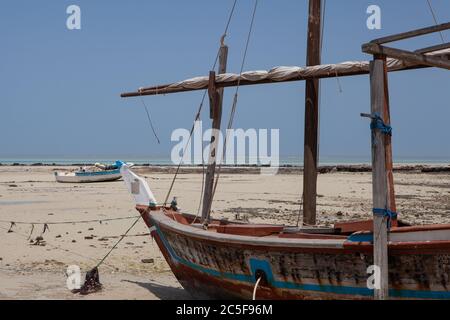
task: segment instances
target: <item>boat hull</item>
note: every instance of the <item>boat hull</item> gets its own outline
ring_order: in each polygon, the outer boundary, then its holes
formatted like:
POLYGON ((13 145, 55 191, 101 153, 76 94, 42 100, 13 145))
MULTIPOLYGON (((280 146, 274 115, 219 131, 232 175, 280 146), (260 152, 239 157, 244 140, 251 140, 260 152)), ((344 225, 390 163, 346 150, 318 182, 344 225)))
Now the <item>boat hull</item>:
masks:
POLYGON ((114 170, 112 171, 96 172, 90 173, 92 172, 87 172, 82 174, 68 173, 55 172, 55 178, 57 182, 64 183, 84 183, 101 182, 114 181, 120 179, 122 176, 118 170, 114 170))
MULTIPOLYGON (((196 298, 207 299, 251 299, 257 278, 262 278, 256 292, 256 299, 373 299, 373 290, 368 287, 368 269, 373 263, 373 249, 371 244, 363 241, 354 242, 346 239, 284 239, 276 237, 247 237, 210 232, 182 224, 169 218, 167 214, 154 212, 143 216, 150 228, 151 232, 164 256, 181 285, 196 298)), ((392 245, 389 250, 389 297, 396 299, 450 299, 449 285, 450 271, 450 241, 431 243, 426 241, 421 244, 399 242, 392 245)))

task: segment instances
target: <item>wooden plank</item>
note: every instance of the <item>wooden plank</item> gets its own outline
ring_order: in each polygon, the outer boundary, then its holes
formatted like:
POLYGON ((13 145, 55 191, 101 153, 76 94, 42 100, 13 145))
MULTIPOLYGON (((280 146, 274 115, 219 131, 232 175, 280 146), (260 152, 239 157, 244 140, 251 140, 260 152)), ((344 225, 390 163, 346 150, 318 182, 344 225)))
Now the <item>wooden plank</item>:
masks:
POLYGON ((259 237, 268 236, 276 234, 278 235, 283 229, 283 226, 272 225, 261 225, 253 224, 251 225, 224 225, 216 227, 216 231, 219 233, 231 234, 249 236, 259 237))
POLYGON ((383 55, 401 60, 408 61, 420 64, 424 64, 432 67, 436 67, 445 69, 450 70, 450 61, 431 56, 399 49, 382 46, 374 43, 367 43, 362 46, 362 51, 371 54, 376 54, 383 55))
POLYGON ((450 42, 447 42, 447 43, 436 45, 420 49, 413 51, 416 53, 422 54, 427 53, 438 51, 450 48, 450 42))
POLYGON ((335 229, 340 229, 341 234, 347 234, 360 231, 373 231, 373 221, 371 220, 359 220, 361 221, 357 221, 339 222, 334 224, 335 229))
MULTIPOLYGON (((316 225, 316 213, 317 181, 318 150, 319 94, 319 79, 310 79, 306 81, 305 90, 305 115, 304 138, 304 162, 303 185, 303 224, 312 225, 316 225)), ((321 0, 309 0, 309 7, 308 31, 307 40, 307 57, 306 66, 320 65, 321 61, 321 0)))
MULTIPOLYGON (((208 163, 205 178, 205 184, 202 207, 202 221, 205 223, 209 223, 210 219, 210 213, 213 196, 214 180, 215 176, 216 162, 220 131, 222 114, 223 92, 223 88, 217 89, 215 82, 215 71, 210 72, 208 91, 210 102, 210 115, 213 119, 212 126, 213 131, 211 137, 208 163)), ((227 46, 221 45, 219 53, 219 73, 225 73, 226 71, 228 48, 227 46)))
MULTIPOLYGON (((372 178, 373 200, 373 208, 387 208, 388 203, 386 166, 385 159, 385 144, 384 140, 385 136, 380 130, 373 130, 371 135, 372 149, 372 178)), ((387 225, 387 218, 375 214, 373 218, 374 222, 374 265, 380 267, 380 287, 375 289, 375 299, 383 300, 388 298, 388 268, 387 225)), ((384 90, 384 60, 377 57, 371 62, 370 67, 371 108, 371 114, 378 113, 384 119, 384 101, 385 97, 384 90)))
POLYGON ((450 29, 450 22, 449 22, 429 27, 414 30, 406 32, 388 36, 376 39, 371 41, 371 43, 380 44, 397 41, 406 39, 423 35, 450 29))
MULTIPOLYGON (((222 74, 226 73, 227 59, 228 55, 228 46, 227 46, 222 43, 221 47, 219 51, 219 65, 218 74, 222 74)), ((222 110, 223 102, 223 96, 224 88, 222 87, 218 89, 219 101, 219 106, 220 110, 222 110)))

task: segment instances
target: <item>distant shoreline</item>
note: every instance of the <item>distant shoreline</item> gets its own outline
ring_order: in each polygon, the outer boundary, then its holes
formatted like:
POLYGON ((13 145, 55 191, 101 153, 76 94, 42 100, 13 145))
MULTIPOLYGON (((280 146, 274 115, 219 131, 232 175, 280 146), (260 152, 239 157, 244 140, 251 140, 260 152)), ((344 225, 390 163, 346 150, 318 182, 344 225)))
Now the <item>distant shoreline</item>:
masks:
MULTIPOLYGON (((434 164, 398 163, 394 164, 393 172, 426 173, 439 173, 450 172, 450 163, 434 164)), ((322 174, 336 172, 371 172, 371 165, 364 163, 362 164, 346 164, 324 165, 319 165, 318 172, 322 174)), ((31 164, 17 162, 10 164, 0 163, 0 167, 56 167, 52 170, 63 170, 76 167, 87 166, 91 166, 95 163, 74 163, 70 164, 52 163, 43 163, 39 162, 31 164)), ((176 171, 178 165, 170 164, 153 164, 146 163, 139 164, 134 167, 137 172, 144 173, 149 172, 172 173, 176 171)), ((260 173, 262 168, 270 167, 266 165, 222 165, 222 173, 260 173)), ((283 174, 299 173, 303 172, 303 165, 284 164, 279 166, 278 173, 283 174)), ((200 173, 204 170, 202 165, 182 165, 180 168, 180 173, 200 173)))

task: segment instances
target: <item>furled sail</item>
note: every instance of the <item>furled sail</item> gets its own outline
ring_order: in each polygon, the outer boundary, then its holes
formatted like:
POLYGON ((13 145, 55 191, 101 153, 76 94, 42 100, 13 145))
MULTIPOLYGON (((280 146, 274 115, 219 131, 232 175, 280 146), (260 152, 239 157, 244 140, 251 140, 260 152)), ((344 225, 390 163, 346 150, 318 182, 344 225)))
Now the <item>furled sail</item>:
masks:
MULTIPOLYGON (((348 76, 369 73, 369 61, 347 61, 342 63, 332 64, 326 64, 306 67, 290 66, 280 66, 267 70, 246 71, 241 74, 229 73, 220 74, 216 75, 216 87, 227 87, 236 85, 239 81, 240 85, 245 85, 261 83, 271 83, 304 80, 310 78, 322 78, 348 76)), ((152 95, 206 89, 210 78, 206 76, 201 77, 196 77, 170 84, 144 88, 140 88, 138 92, 126 93, 122 94, 123 97, 146 95, 152 95)), ((388 71, 397 71, 412 68, 426 67, 411 62, 389 58, 387 60, 388 71)), ((444 49, 442 50, 426 53, 425 55, 436 57, 444 57, 450 60, 450 49, 444 49)))

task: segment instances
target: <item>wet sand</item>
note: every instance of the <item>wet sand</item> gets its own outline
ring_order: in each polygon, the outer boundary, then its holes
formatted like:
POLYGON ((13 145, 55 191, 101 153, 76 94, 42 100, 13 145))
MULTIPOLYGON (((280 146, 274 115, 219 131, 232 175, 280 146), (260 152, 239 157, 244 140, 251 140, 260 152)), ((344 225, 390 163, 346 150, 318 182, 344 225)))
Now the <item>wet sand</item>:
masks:
MULTIPOLYGON (((148 230, 143 222, 136 225, 128 237, 124 239, 100 268, 100 275, 104 288, 101 292, 86 296, 74 295, 67 289, 65 272, 68 265, 78 265, 84 273, 97 263, 128 228, 134 220, 128 217, 137 216, 132 200, 122 181, 86 184, 59 184, 54 181, 53 172, 56 168, 51 166, 0 166, 0 221, 0 252, 0 299, 180 299, 189 297, 172 275, 157 246, 147 234, 148 230), (126 218, 121 220, 57 225, 49 224, 49 229, 43 233, 45 222, 104 220, 112 218, 126 218), (10 221, 17 222, 9 234, 10 221), (38 236, 43 236, 43 241, 35 245, 38 236), (34 226, 18 222, 37 222, 34 226)), ((302 179, 301 172, 288 172, 274 176, 264 176, 241 170, 235 173, 227 172, 222 174, 213 208, 213 216, 218 217, 246 219, 252 222, 295 224, 301 207, 302 179)), ((450 172, 405 172, 399 171, 394 174, 397 205, 400 219, 413 224, 450 223, 450 172)), ((318 176, 318 223, 325 226, 338 222, 371 218, 371 172, 346 172, 332 171, 318 176)), ((202 177, 201 173, 188 172, 179 175, 172 194, 178 197, 180 209, 192 213, 197 213, 202 177)), ((173 175, 146 167, 135 170, 147 178, 152 190, 159 201, 164 200, 173 175)))

